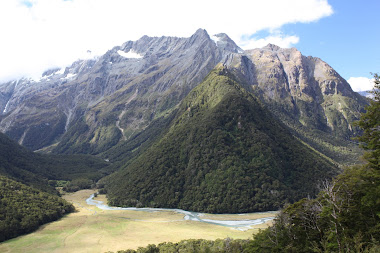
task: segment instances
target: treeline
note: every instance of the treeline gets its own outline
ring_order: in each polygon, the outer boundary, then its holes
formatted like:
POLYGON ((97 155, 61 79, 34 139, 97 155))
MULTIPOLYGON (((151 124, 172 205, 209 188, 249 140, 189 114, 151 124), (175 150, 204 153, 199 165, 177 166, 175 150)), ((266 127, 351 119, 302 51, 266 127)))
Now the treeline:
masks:
POLYGON ((175 253, 179 252, 184 253, 192 253, 196 252, 203 253, 209 252, 210 253, 214 252, 223 253, 233 253, 250 252, 246 250, 248 250, 249 240, 235 240, 228 238, 224 239, 218 239, 214 241, 209 240, 197 239, 183 240, 177 243, 170 243, 165 242, 158 245, 151 244, 146 247, 140 247, 136 250, 125 250, 117 251, 117 253, 162 253, 175 253))
POLYGON ((2 176, 0 176, 0 242, 35 230, 42 224, 56 220, 63 216, 63 215, 74 211, 74 206, 70 204, 60 197, 49 194, 2 176))

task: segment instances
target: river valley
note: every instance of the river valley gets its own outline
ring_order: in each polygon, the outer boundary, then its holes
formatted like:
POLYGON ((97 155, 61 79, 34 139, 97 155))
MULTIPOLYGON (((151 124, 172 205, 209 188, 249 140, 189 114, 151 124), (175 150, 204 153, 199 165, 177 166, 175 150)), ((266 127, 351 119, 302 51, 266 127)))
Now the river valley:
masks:
POLYGON ((260 228, 266 228, 271 222, 274 212, 236 215, 224 215, 202 214, 176 209, 145 209, 108 207, 106 203, 106 197, 102 194, 93 199, 94 190, 82 190, 71 194, 64 195, 65 199, 73 203, 77 211, 66 216, 59 220, 45 225, 33 233, 9 240, 0 244, 0 252, 101 252, 114 251, 131 248, 133 249, 150 244, 158 244, 165 241, 177 242, 184 239, 197 239, 201 238, 212 240, 219 238, 249 239, 260 228))

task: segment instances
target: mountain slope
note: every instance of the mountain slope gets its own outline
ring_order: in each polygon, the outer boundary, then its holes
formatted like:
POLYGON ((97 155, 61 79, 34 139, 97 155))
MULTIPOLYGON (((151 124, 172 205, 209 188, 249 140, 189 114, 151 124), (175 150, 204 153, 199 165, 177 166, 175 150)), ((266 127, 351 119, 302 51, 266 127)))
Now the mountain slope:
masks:
POLYGON ((48 184, 48 180, 70 180, 82 177, 96 180, 104 176, 103 168, 109 164, 98 158, 81 155, 43 155, 32 152, 14 142, 0 132, 0 174, 7 177, 33 187, 47 192, 56 194, 56 190, 48 184))
POLYGON ((29 80, 22 80, 0 85, 0 92, 4 93, 4 100, 0 103, 5 104, 0 125, 0 130, 13 138, 23 145, 34 150, 39 149, 60 141, 55 153, 98 153, 104 151, 145 128, 155 118, 163 115, 168 112, 184 98, 191 89, 201 82, 211 69, 230 53, 241 51, 226 35, 220 34, 217 42, 213 41, 205 30, 199 29, 194 35, 188 38, 164 37, 151 37, 145 36, 137 41, 129 41, 110 50, 102 56, 92 60, 78 61, 64 71, 60 70, 54 70, 45 73, 44 77, 37 81, 29 80), (78 134, 73 138, 73 131, 78 134))
POLYGON ((351 138, 361 132, 358 127, 354 126, 353 122, 359 119, 360 115, 365 111, 368 101, 357 93, 353 92, 349 84, 330 66, 319 58, 303 56, 296 48, 283 49, 270 44, 263 48, 244 51, 246 55, 235 55, 230 61, 229 67, 239 77, 241 82, 245 83, 245 87, 259 97, 262 102, 284 123, 292 129, 294 134, 319 151, 338 162, 343 164, 356 163, 361 153, 357 143, 352 143, 351 138))
POLYGON ((213 70, 202 83, 198 86, 183 100, 168 132, 131 163, 105 180, 110 204, 125 206, 154 206, 178 208, 197 211, 219 213, 234 213, 277 209, 286 202, 291 202, 305 196, 316 194, 317 179, 329 178, 337 172, 333 165, 296 140, 281 123, 277 122, 267 110, 263 108, 257 100, 240 86, 226 68, 220 65, 217 69, 213 70))
POLYGON ((74 211, 74 207, 63 199, 61 198, 36 189, 21 183, 0 175, 0 242, 17 236, 23 234, 31 232, 38 228, 42 224, 56 220, 65 214, 74 211))

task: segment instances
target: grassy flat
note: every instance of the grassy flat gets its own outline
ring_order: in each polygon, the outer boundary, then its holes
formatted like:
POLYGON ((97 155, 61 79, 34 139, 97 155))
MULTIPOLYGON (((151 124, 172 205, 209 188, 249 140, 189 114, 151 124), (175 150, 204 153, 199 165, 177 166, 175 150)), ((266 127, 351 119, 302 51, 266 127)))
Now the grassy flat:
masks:
MULTIPOLYGON (((9 240, 0 244, 0 252, 99 252, 114 251, 131 248, 133 249, 150 244, 157 244, 163 242, 177 242, 184 239, 208 239, 213 240, 219 238, 224 238, 228 237, 236 239, 243 239, 252 238, 252 234, 260 228, 265 228, 269 224, 263 224, 255 226, 251 230, 241 231, 221 226, 199 222, 183 220, 183 215, 171 211, 165 212, 155 212, 102 210, 94 206, 87 205, 85 200, 95 191, 92 190, 82 190, 75 193, 65 195, 64 198, 75 205, 77 212, 70 214, 59 220, 43 226, 36 232, 9 240)), ((243 219, 251 219, 253 214, 248 215, 235 215, 243 219)), ((266 217, 273 216, 273 213, 260 213, 259 217, 266 217)), ((105 197, 101 195, 96 200, 106 201, 105 197)), ((216 216, 219 220, 224 217, 216 216)), ((209 218, 215 218, 212 214, 209 218)))

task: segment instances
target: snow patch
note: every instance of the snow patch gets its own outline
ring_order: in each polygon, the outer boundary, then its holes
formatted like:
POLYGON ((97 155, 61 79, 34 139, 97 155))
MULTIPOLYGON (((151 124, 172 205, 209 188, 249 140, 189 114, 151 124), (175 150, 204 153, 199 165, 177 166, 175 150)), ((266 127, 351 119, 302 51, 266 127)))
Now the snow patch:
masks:
POLYGON ((9 105, 10 99, 6 104, 6 105, 3 111, 4 115, 6 113, 9 105))
POLYGON ((68 73, 66 76, 66 77, 60 79, 62 80, 67 79, 65 80, 72 79, 78 74, 68 73))
POLYGON ((127 58, 134 58, 138 59, 143 58, 143 56, 137 53, 132 50, 130 50, 127 52, 121 51, 123 50, 118 50, 117 53, 121 56, 127 58))
POLYGON ((212 35, 210 38, 214 41, 217 46, 218 46, 218 42, 220 41, 220 38, 216 37, 218 36, 212 35))

